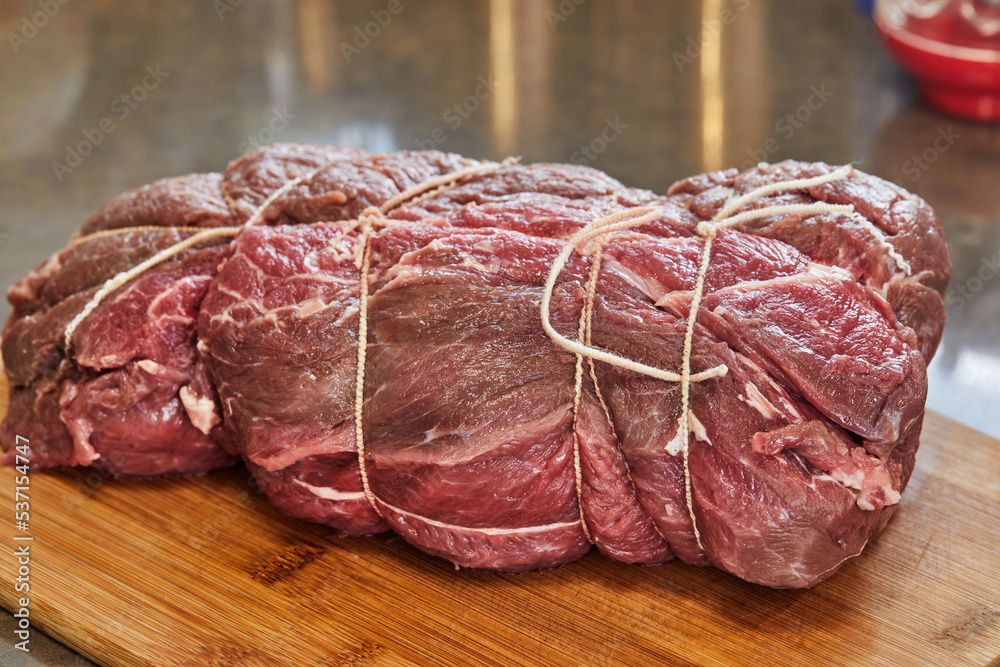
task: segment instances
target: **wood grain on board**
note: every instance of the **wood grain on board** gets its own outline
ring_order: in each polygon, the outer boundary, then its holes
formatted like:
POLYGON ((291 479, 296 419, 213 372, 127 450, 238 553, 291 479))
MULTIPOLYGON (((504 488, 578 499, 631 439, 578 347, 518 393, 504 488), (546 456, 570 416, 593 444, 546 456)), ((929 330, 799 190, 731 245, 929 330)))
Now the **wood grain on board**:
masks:
MULTIPOLYGON (((397 537, 337 538, 324 528, 283 517, 255 492, 243 467, 201 477, 119 481, 85 469, 33 472, 30 477, 31 623, 102 665, 397 665, 401 664, 680 665, 1000 665, 1000 442, 931 411, 927 416, 917 466, 899 509, 884 532, 833 578, 809 591, 781 591, 754 586, 718 571, 674 562, 658 567, 631 566, 610 561, 596 553, 561 568, 514 576, 461 569, 413 550, 397 537)), ((13 553, 14 470, 3 468, 0 489, 9 544, 4 553, 13 553)), ((8 555, 0 571, 0 604, 11 610, 15 604, 13 556, 8 555)), ((0 416, 6 411, 6 385, 0 381, 0 416)))

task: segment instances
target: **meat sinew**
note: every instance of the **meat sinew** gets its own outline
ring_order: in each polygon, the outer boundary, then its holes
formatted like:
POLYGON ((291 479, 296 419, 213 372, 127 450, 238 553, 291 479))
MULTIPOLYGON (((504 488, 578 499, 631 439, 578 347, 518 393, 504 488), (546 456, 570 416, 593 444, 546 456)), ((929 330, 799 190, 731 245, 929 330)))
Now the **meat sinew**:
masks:
POLYGON ((203 473, 242 458, 273 504, 286 513, 352 536, 393 530, 420 549, 462 566, 517 571, 564 564, 596 548, 615 560, 653 565, 672 559, 717 567, 750 581, 776 587, 809 587, 831 575, 887 523, 914 467, 926 393, 926 365, 940 340, 950 260, 941 227, 927 203, 891 184, 853 170, 795 162, 705 174, 677 183, 665 197, 626 187, 594 169, 567 165, 486 164, 436 152, 377 154, 321 146, 278 145, 241 158, 224 173, 169 179, 117 198, 87 221, 80 237, 9 290, 13 314, 3 333, 3 352, 12 388, 11 409, 0 434, 8 451, 16 434, 31 436, 36 466, 97 465, 119 474, 203 473), (103 298, 94 296, 101 284, 200 229, 217 234, 164 259, 103 298), (88 304, 94 309, 75 326, 69 325, 88 304))

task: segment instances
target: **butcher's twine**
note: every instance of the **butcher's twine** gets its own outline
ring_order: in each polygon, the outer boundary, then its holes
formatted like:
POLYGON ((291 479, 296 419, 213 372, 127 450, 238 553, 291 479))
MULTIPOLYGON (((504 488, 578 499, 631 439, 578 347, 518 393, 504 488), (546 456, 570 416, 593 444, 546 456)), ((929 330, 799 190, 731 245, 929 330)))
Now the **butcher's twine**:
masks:
MULTIPOLYGON (((355 265, 359 270, 359 314, 357 366, 355 392, 355 420, 356 442, 360 472, 364 493, 370 505, 379 516, 384 518, 375 496, 371 489, 367 473, 363 421, 364 388, 365 380, 367 344, 369 284, 369 275, 371 255, 370 238, 375 228, 396 222, 386 217, 389 212, 406 204, 413 204, 423 199, 456 186, 470 176, 499 168, 514 163, 517 159, 509 158, 501 163, 481 163, 472 167, 431 179, 406 190, 378 207, 370 207, 361 215, 355 226, 360 227, 360 235, 356 244, 355 265)), ((328 246, 332 251, 339 236, 328 246)))
MULTIPOLYGON (((737 213, 741 208, 771 194, 804 189, 846 179, 853 170, 848 165, 821 176, 775 182, 730 199, 711 220, 699 223, 695 231, 703 244, 699 269, 692 293, 679 372, 647 365, 592 346, 591 332, 603 241, 598 239, 644 225, 666 216, 665 209, 655 206, 637 207, 610 213, 587 224, 570 238, 551 265, 540 302, 541 323, 547 335, 557 344, 576 355, 574 414, 574 471, 581 526, 588 541, 594 542, 584 517, 582 497, 582 470, 580 445, 576 427, 583 391, 583 363, 586 358, 593 387, 613 433, 615 429, 609 407, 598 385, 594 360, 600 361, 668 382, 681 383, 681 415, 677 424, 685 478, 685 498, 696 542, 703 552, 704 548, 694 511, 690 465, 690 384, 724 376, 729 369, 723 364, 692 374, 691 358, 695 326, 710 262, 713 243, 719 230, 766 217, 789 215, 806 216, 826 213, 847 217, 868 231, 907 276, 912 269, 880 229, 850 206, 824 203, 770 205, 737 213), (557 333, 550 320, 551 302, 556 281, 574 252, 592 258, 576 341, 557 333)), ((423 182, 395 196, 378 207, 368 207, 357 220, 345 222, 327 248, 332 252, 346 235, 358 231, 354 252, 337 259, 352 258, 359 273, 359 307, 358 348, 355 396, 355 428, 359 467, 365 496, 376 513, 383 516, 370 486, 366 468, 363 411, 368 322, 369 276, 371 261, 370 238, 376 229, 403 222, 386 217, 393 209, 416 203, 460 184, 465 178, 509 165, 517 160, 509 158, 501 163, 485 162, 423 182)), ((131 269, 109 278, 66 327, 64 342, 68 354, 71 350, 73 333, 110 293, 157 265, 206 240, 236 235, 245 227, 258 225, 273 202, 298 184, 312 180, 318 169, 288 181, 266 198, 242 226, 211 228, 141 226, 101 231, 71 240, 72 247, 112 235, 167 229, 194 235, 161 251, 131 269)))
MULTIPOLYGON (((595 359, 668 382, 679 382, 681 390, 681 413, 678 423, 678 439, 681 444, 685 482, 685 499, 698 549, 704 550, 694 510, 690 466, 690 384, 726 375, 728 369, 724 364, 692 374, 691 358, 695 324, 703 295, 706 276, 710 263, 712 246, 719 230, 762 218, 785 215, 814 215, 829 213, 848 217, 859 224, 871 234, 907 276, 912 272, 910 266, 875 225, 855 211, 853 205, 837 205, 820 202, 806 204, 772 205, 737 213, 739 209, 770 194, 810 188, 846 179, 853 170, 848 164, 822 176, 771 183, 729 200, 711 220, 699 223, 696 230, 703 244, 699 269, 692 294, 685 335, 680 373, 649 366, 591 346, 590 342, 572 341, 557 332, 550 322, 550 303, 557 278, 573 253, 597 255, 601 249, 587 251, 587 245, 596 238, 617 233, 649 223, 665 215, 665 211, 658 207, 632 208, 607 215, 591 222, 571 237, 552 265, 543 293, 540 309, 543 327, 552 340, 569 351, 595 359)), ((588 281, 587 298, 591 302, 596 292, 596 281, 588 281)), ((585 308, 586 329, 589 334, 592 311, 585 308)))
POLYGON ((81 311, 67 325, 64 337, 64 345, 68 353, 72 345, 72 336, 82 322, 111 292, 123 286, 136 277, 191 247, 209 239, 234 236, 244 227, 254 226, 260 222, 265 211, 275 200, 295 186, 312 178, 318 172, 314 171, 290 180, 274 191, 254 212, 242 227, 201 228, 191 227, 171 228, 151 226, 132 227, 101 231, 71 240, 70 247, 78 246, 91 241, 110 236, 155 230, 165 231, 169 229, 183 233, 196 232, 192 236, 157 253, 128 271, 117 274, 108 280, 92 297, 81 311))
MULTIPOLYGON (((585 300, 579 330, 583 332, 583 336, 578 338, 587 348, 592 347, 592 321, 597 289, 597 283, 602 263, 601 254, 601 241, 593 241, 591 247, 593 259, 585 289, 585 300)), ((582 496, 582 468, 580 464, 580 446, 578 425, 580 404, 583 391, 582 374, 578 371, 575 389, 573 430, 574 444, 574 458, 578 505, 583 528, 586 536, 591 543, 595 542, 585 521, 582 496)), ((621 441, 614 423, 610 409, 598 382, 594 358, 577 353, 577 369, 582 369, 583 359, 587 361, 591 387, 601 407, 612 436, 612 441, 617 443, 621 441)), ((634 489, 630 465, 623 455, 620 460, 630 487, 634 489)), ((663 541, 667 542, 666 538, 654 522, 649 522, 651 527, 663 541)), ((619 195, 615 196, 616 203, 619 195)))
MULTIPOLYGON (((359 232, 353 255, 355 267, 360 271, 358 349, 355 400, 355 424, 358 459, 364 494, 375 512, 381 517, 382 513, 370 486, 367 473, 363 424, 363 401, 367 346, 367 331, 369 286, 368 279, 371 257, 370 238, 375 229, 401 222, 386 217, 391 211, 404 205, 411 205, 456 186, 470 176, 514 164, 520 158, 508 158, 500 163, 484 162, 427 180, 398 194, 378 207, 369 207, 355 220, 342 223, 341 228, 328 246, 328 250, 335 252, 340 240, 353 231, 359 232)), ((268 208, 280 197, 300 183, 309 182, 320 170, 315 170, 287 181, 267 197, 242 226, 203 229, 194 227, 171 228, 152 226, 142 226, 105 230, 71 240, 70 248, 110 236, 156 230, 161 231, 171 230, 183 233, 194 233, 190 237, 161 251, 127 271, 119 273, 107 280, 82 309, 67 325, 64 335, 64 343, 67 354, 71 352, 73 335, 83 320, 93 312, 108 295, 138 276, 189 248, 210 239, 237 235, 243 228, 259 224, 268 208)), ((235 217, 233 202, 227 199, 235 217)), ((337 260, 347 259, 338 253, 337 260)))

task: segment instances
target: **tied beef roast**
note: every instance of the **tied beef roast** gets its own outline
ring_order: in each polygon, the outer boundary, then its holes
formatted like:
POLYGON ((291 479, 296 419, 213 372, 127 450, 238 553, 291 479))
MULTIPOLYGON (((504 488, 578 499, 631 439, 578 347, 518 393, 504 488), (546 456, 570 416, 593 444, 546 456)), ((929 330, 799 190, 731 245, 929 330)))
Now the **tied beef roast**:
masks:
POLYGON ((927 203, 891 184, 853 170, 838 177, 828 165, 791 162, 705 174, 675 184, 666 196, 629 188, 593 169, 567 165, 485 165, 437 151, 379 154, 322 146, 285 144, 237 159, 225 172, 168 179, 115 198, 87 221, 73 244, 21 280, 7 295, 14 307, 1 341, 13 398, 0 437, 10 452, 16 433, 31 438, 36 466, 92 465, 129 475, 205 472, 242 458, 272 503, 287 513, 351 536, 393 530, 419 548, 462 566, 518 571, 564 564, 596 548, 616 560, 651 565, 672 559, 718 567, 750 581, 777 587, 809 587, 831 575, 890 519, 913 469, 926 395, 926 367, 940 339, 950 261, 941 227, 927 203), (597 219, 651 209, 643 223, 577 247, 552 284, 548 322, 559 335, 630 363, 618 365, 567 350, 545 331, 540 310, 550 271, 572 236, 597 219), (105 296, 65 341, 66 327, 107 280, 200 229, 220 229, 220 235, 179 252, 105 296), (762 212, 718 230, 703 268, 704 226, 736 198, 768 185, 813 178, 807 187, 771 187, 738 209, 762 212), (725 370, 690 383, 686 410, 682 383, 637 372, 635 363, 679 373, 686 360, 692 372, 725 370))

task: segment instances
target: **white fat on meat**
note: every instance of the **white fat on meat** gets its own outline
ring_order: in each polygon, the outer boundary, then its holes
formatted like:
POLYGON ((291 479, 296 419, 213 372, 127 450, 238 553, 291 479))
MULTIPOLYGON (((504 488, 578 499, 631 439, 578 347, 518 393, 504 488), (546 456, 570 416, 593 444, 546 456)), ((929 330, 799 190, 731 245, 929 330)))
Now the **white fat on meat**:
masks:
POLYGON ((365 499, 365 494, 363 491, 351 492, 339 491, 330 487, 318 487, 307 483, 298 478, 294 478, 293 482, 300 487, 304 488, 317 497, 333 501, 355 501, 365 499))
POLYGON ((154 376, 162 375, 166 369, 166 367, 158 363, 148 359, 144 359, 137 362, 136 365, 141 369, 147 373, 154 376))
POLYGON ((494 274, 499 272, 500 266, 498 261, 492 261, 488 264, 484 264, 480 262, 474 257, 466 254, 463 258, 461 265, 463 266, 472 268, 483 273, 494 274))
MULTIPOLYGON (((150 303, 147 309, 147 313, 151 319, 157 319, 166 318, 175 319, 186 323, 190 323, 194 321, 192 317, 175 312, 171 313, 158 313, 161 306, 166 303, 170 306, 169 301, 179 292, 183 292, 187 288, 197 289, 202 284, 209 281, 209 276, 188 276, 175 281, 173 285, 156 296, 150 303)), ((171 309, 176 311, 176 305, 171 309)), ((126 294, 123 290, 122 297, 126 294)))
POLYGON ((178 382, 187 382, 190 378, 189 373, 185 370, 164 365, 149 359, 143 359, 136 362, 136 366, 144 372, 153 377, 159 377, 169 381, 178 382))
POLYGON ((750 406, 754 408, 766 419, 773 419, 780 414, 778 410, 767 399, 754 383, 749 382, 745 384, 746 396, 741 398, 750 406))
POLYGON ((851 473, 840 471, 834 471, 814 476, 810 486, 815 490, 815 483, 823 481, 833 482, 858 492, 856 503, 860 509, 868 511, 879 509, 883 506, 896 505, 901 498, 900 492, 893 488, 892 479, 888 471, 884 465, 879 464, 866 475, 862 470, 856 470, 851 473), (880 491, 884 497, 884 502, 874 503, 873 496, 880 491))
MULTIPOLYGON (((749 358, 742 354, 734 351, 742 364, 756 371, 760 376, 764 377, 776 392, 779 400, 784 411, 784 415, 793 423, 801 422, 803 418, 801 414, 789 399, 784 389, 768 374, 759 366, 749 358)), ((774 408, 773 403, 770 407, 774 408)))
POLYGON ((666 289, 657 281, 650 276, 641 275, 623 266, 618 262, 611 258, 603 260, 603 271, 616 274, 634 286, 643 293, 652 301, 658 305, 658 301, 668 293, 666 289))
POLYGON ((198 430, 207 435, 221 420, 216 410, 215 404, 209 397, 199 396, 190 390, 189 386, 183 386, 179 391, 179 397, 187 415, 191 422, 198 430))
POLYGON ((810 262, 804 272, 791 275, 780 276, 763 280, 754 280, 744 281, 716 290, 716 293, 723 293, 731 291, 754 291, 769 287, 799 283, 830 282, 828 281, 845 282, 855 282, 853 275, 844 268, 810 262))
POLYGON ((453 430, 435 427, 424 432, 422 443, 390 452, 380 453, 382 459, 396 463, 431 464, 443 466, 452 466, 469 464, 482 456, 502 448, 510 442, 529 442, 537 439, 540 434, 551 434, 569 427, 570 406, 561 406, 541 417, 506 428, 485 427, 474 430, 453 430))
MULTIPOLYGON (((702 422, 698 419, 693 410, 688 410, 688 427, 689 433, 693 434, 697 440, 700 440, 712 446, 712 443, 702 422)), ((675 456, 679 454, 683 451, 683 437, 681 429, 678 427, 673 437, 667 444, 665 449, 669 455, 675 456)))
POLYGON ((324 310, 327 306, 320 297, 316 297, 299 304, 296 313, 300 319, 305 319, 312 315, 324 310))
POLYGON ((712 445, 711 441, 704 426, 696 416, 693 410, 689 410, 688 415, 689 427, 691 431, 697 439, 707 443, 707 444, 712 445))

